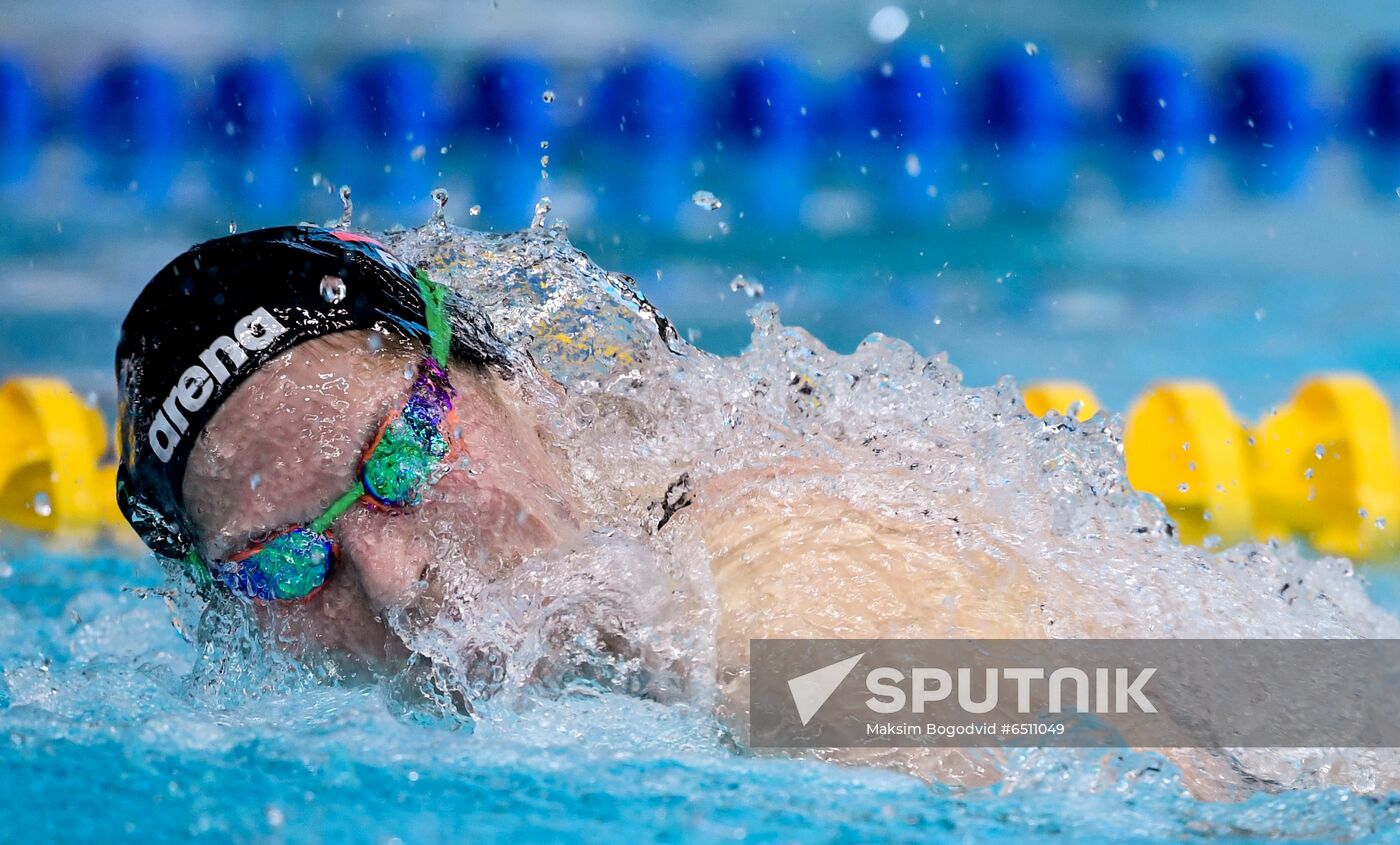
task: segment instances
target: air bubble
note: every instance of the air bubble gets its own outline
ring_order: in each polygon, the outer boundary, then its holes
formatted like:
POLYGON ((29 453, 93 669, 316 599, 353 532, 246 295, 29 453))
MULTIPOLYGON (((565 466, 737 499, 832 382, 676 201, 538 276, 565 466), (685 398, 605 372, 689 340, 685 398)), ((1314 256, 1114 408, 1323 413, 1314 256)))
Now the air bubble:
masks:
POLYGON ((711 211, 717 210, 722 207, 722 201, 714 194, 707 190, 696 190, 691 197, 692 202, 697 206, 705 209, 711 211))
POLYGON ((341 277, 333 275, 325 275, 320 281, 320 294, 325 301, 331 304, 337 304, 344 300, 346 293, 346 286, 344 281, 341 277))

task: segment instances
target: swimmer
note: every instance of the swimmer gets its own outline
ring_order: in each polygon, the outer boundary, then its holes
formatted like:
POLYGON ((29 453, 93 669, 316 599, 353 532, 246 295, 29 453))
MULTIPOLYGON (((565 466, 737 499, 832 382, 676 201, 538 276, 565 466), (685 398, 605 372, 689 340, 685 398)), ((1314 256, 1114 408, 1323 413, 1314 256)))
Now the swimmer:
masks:
MULTIPOLYGON (((1085 637, 1125 635, 1089 607, 1071 568, 1032 577, 1017 539, 951 494, 929 494, 922 516, 898 505, 892 494, 915 483, 911 466, 858 464, 862 444, 824 443, 822 450, 769 455, 716 469, 695 467, 661 490, 639 477, 635 492, 593 489, 551 420, 566 390, 540 373, 530 355, 515 354, 471 298, 399 259, 377 241, 348 231, 302 226, 255 231, 206 242, 173 260, 140 293, 124 324, 117 352, 121 453, 117 489, 121 509, 150 549, 179 564, 207 597, 239 597, 289 641, 348 656, 359 666, 391 671, 417 657, 450 662, 455 656, 411 636, 413 629, 510 611, 480 600, 492 584, 508 583, 529 560, 568 558, 592 542, 589 513, 653 506, 648 529, 703 549, 708 584, 658 585, 659 602, 690 588, 713 595, 715 612, 706 659, 677 671, 710 674, 717 714, 742 744, 747 724, 749 641, 758 638, 1040 638, 1050 636, 1047 604, 1059 601, 1061 628, 1085 637), (845 495, 830 480, 862 472, 864 497, 845 495)), ((979 748, 832 752, 831 758, 881 763, 936 781, 976 786, 1000 778, 997 754, 979 748)), ((1217 759, 1205 755, 1197 771, 1218 783, 1217 759)), ((653 679, 647 694, 664 699, 669 692, 653 679)), ((570 596, 551 595, 539 602, 563 604, 570 596)))

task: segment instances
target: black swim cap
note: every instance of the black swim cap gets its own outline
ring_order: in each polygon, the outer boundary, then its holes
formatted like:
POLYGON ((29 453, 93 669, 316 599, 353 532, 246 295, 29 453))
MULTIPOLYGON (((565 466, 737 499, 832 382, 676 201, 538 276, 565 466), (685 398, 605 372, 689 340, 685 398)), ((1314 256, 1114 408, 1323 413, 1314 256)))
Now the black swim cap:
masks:
MULTIPOLYGON (((120 456, 116 492, 120 509, 145 543, 160 554, 184 560, 194 548, 195 537, 183 507, 182 481, 193 442, 224 400, 253 372, 270 359, 302 341, 350 329, 388 330, 428 342, 424 302, 412 270, 372 238, 342 230, 297 226, 258 230, 208 241, 189 250, 156 274, 137 298, 123 324, 116 355, 120 456)), ((446 310, 452 325, 452 353, 456 359, 505 367, 506 353, 485 316, 449 292, 446 310)))

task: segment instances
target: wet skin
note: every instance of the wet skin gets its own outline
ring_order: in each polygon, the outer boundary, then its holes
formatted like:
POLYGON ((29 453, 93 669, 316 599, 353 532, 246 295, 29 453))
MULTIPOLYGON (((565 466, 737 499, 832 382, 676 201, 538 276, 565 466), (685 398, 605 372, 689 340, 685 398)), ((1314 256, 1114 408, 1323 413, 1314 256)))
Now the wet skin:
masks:
MULTIPOLYGON (((260 608, 328 649, 342 650, 373 666, 402 660, 407 652, 386 626, 387 613, 432 600, 432 571, 443 559, 470 559, 483 580, 531 552, 560 544, 576 531, 535 417, 500 376, 475 367, 454 364, 449 375, 458 393, 456 426, 465 458, 437 482, 419 506, 396 513, 361 503, 337 520, 330 531, 339 545, 339 560, 323 589, 305 602, 274 602, 260 608)), ((384 419, 404 403, 422 350, 415 344, 353 331, 293 347, 249 377, 220 408, 195 444, 184 482, 186 502, 208 559, 223 559, 269 531, 311 521, 354 484, 362 455, 384 419)))

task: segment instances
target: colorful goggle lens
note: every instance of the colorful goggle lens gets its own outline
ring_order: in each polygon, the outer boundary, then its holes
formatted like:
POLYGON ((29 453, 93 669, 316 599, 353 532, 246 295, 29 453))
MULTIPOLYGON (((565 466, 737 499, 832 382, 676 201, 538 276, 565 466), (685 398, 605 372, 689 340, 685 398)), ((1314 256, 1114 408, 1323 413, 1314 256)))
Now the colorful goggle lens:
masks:
POLYGON ((366 494, 382 505, 393 508, 411 507, 420 503, 423 492, 445 472, 450 443, 443 429, 452 409, 452 391, 444 373, 430 361, 423 364, 409 400, 398 414, 386 421, 362 465, 360 479, 366 494))
POLYGON ((268 600, 305 598, 315 592, 325 581, 336 553, 335 543, 330 537, 303 527, 297 527, 276 535, 259 545, 249 549, 215 569, 215 576, 230 588, 249 597, 268 600))

